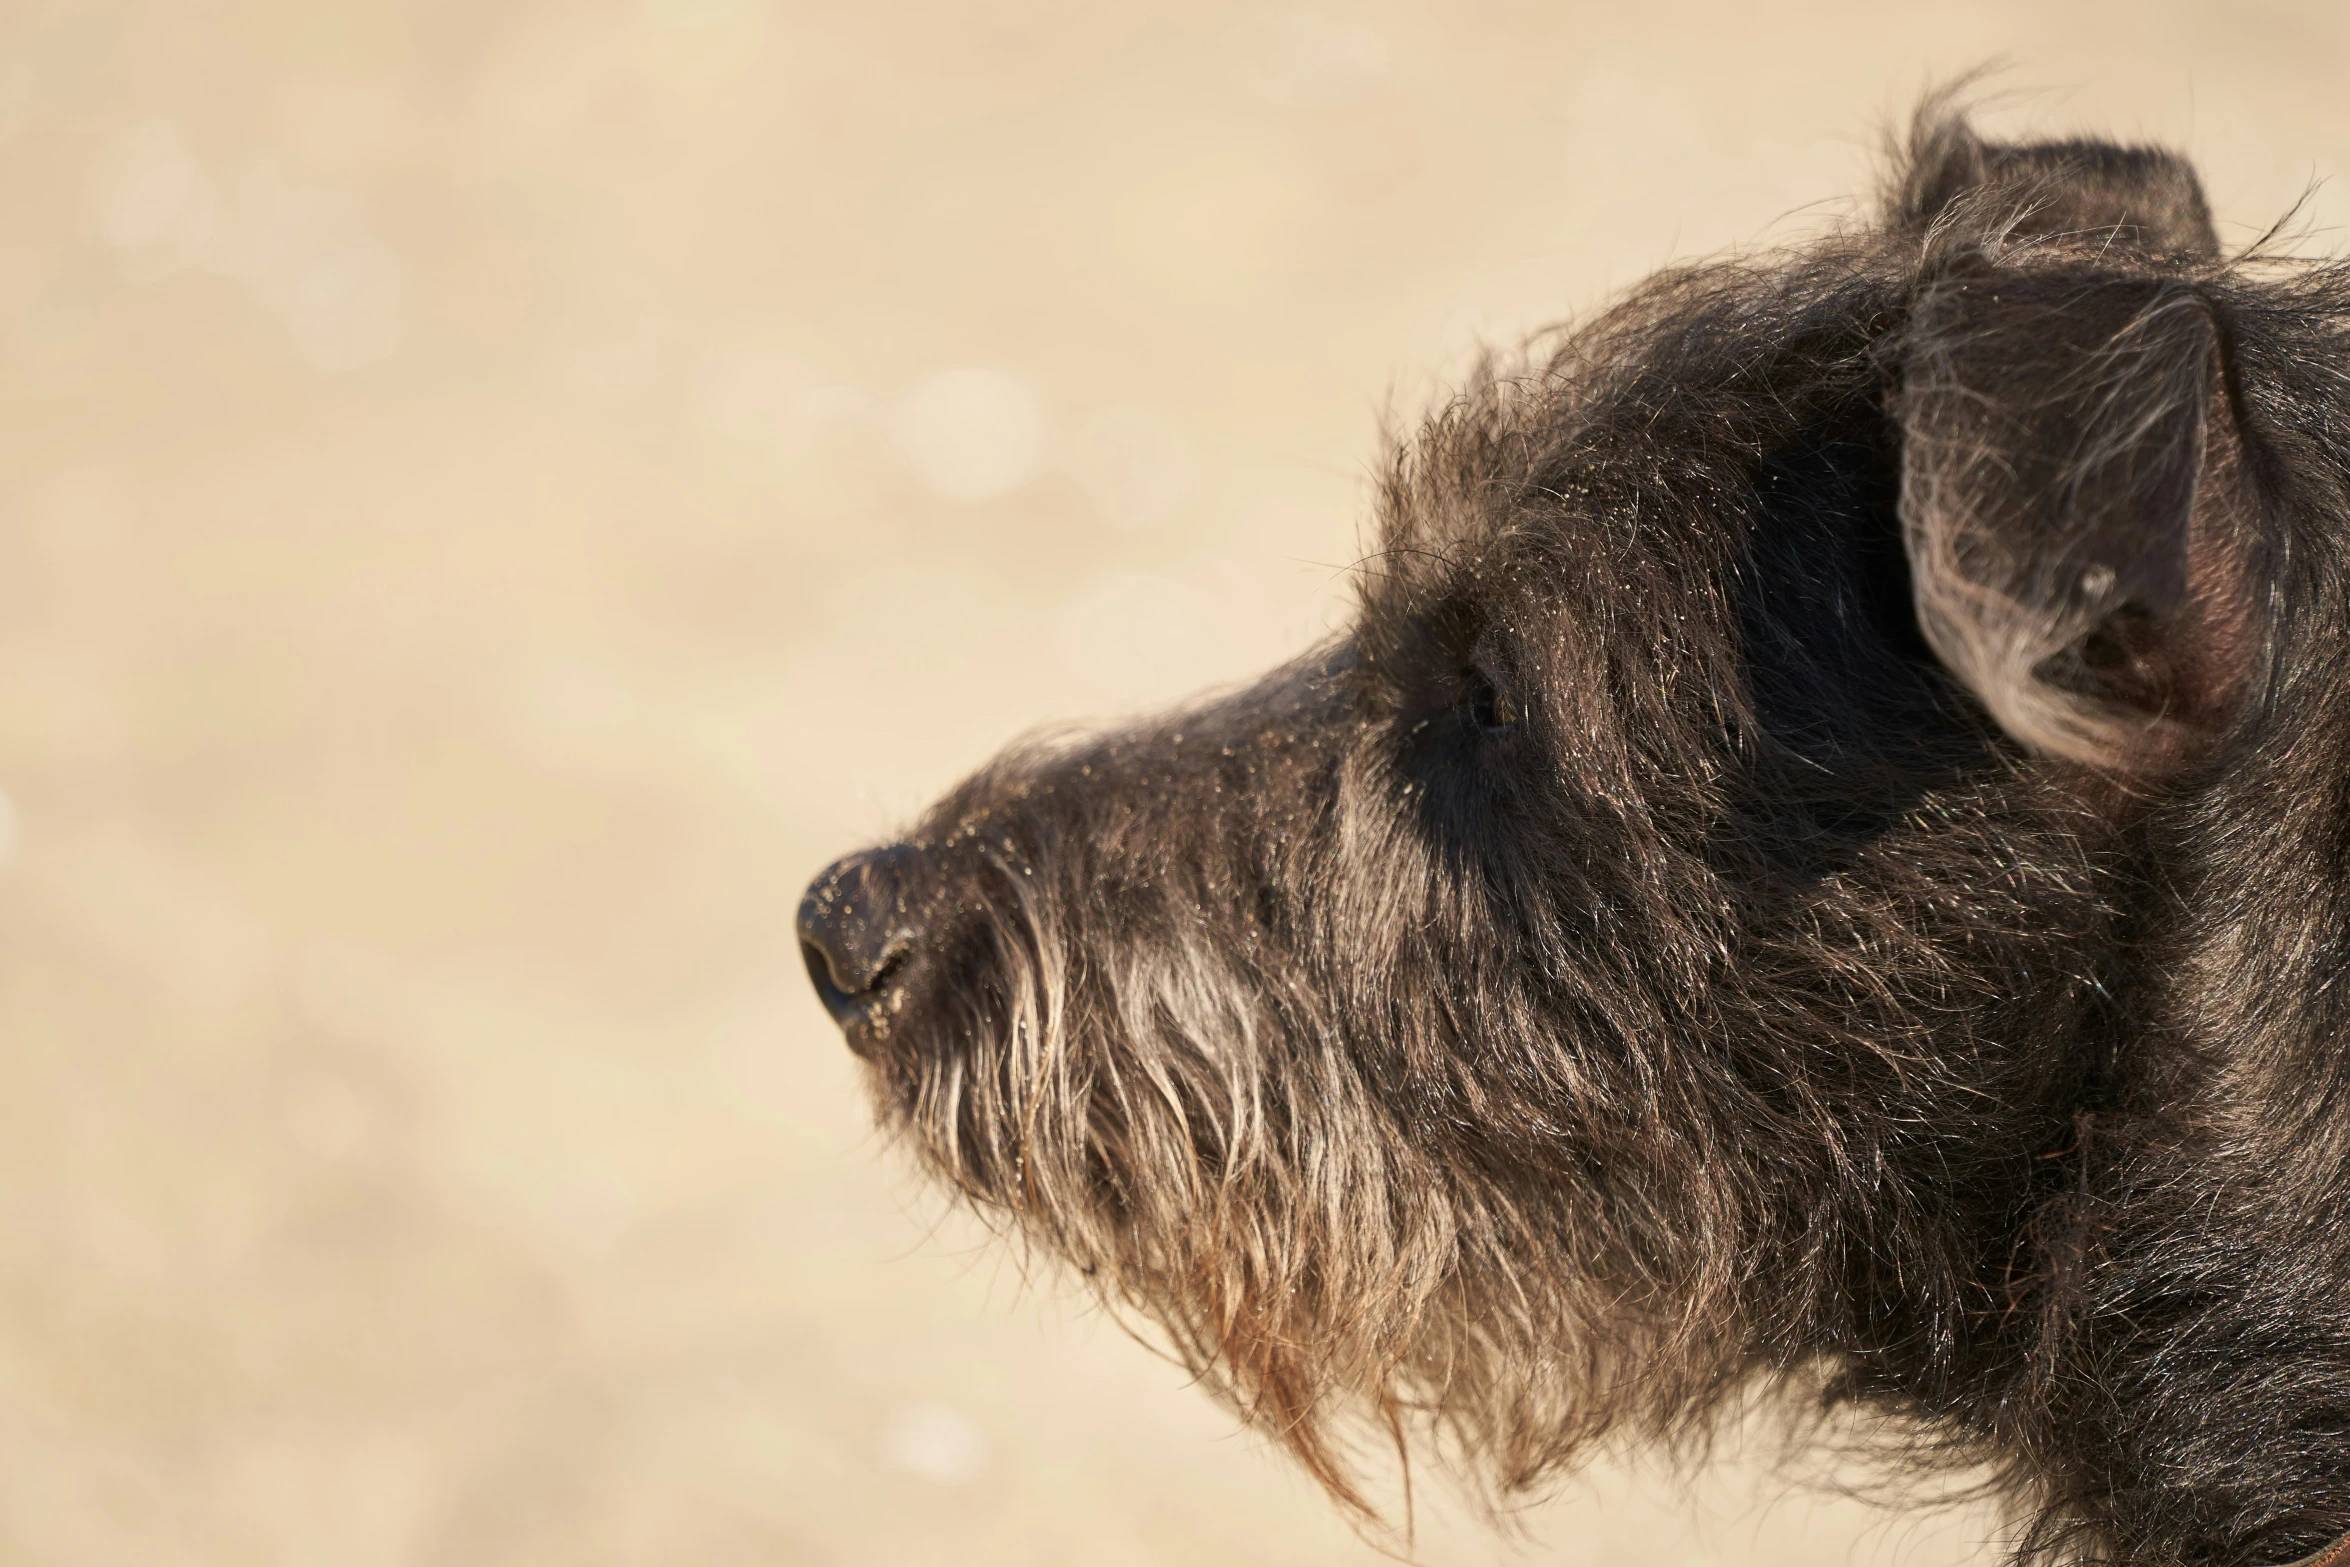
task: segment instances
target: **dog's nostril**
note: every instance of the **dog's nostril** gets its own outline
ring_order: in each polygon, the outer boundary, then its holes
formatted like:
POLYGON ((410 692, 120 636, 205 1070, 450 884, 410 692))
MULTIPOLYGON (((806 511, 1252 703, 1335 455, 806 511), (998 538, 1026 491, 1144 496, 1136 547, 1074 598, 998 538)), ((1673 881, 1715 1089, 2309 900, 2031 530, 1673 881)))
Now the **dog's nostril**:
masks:
POLYGON ((797 927, 802 956, 815 990, 836 1019, 846 1025, 862 1015, 903 968, 915 945, 915 936, 905 925, 898 874, 910 851, 899 849, 852 855, 831 866, 812 883, 798 910, 797 927))
POLYGON ((868 977, 865 988, 868 993, 878 994, 885 990, 902 968, 912 949, 911 940, 901 937, 884 951, 868 977))
POLYGON ((812 982, 822 994, 853 999, 879 993, 902 966, 911 949, 911 943, 902 939, 890 946, 868 965, 861 966, 815 941, 803 939, 800 943, 803 958, 812 982))

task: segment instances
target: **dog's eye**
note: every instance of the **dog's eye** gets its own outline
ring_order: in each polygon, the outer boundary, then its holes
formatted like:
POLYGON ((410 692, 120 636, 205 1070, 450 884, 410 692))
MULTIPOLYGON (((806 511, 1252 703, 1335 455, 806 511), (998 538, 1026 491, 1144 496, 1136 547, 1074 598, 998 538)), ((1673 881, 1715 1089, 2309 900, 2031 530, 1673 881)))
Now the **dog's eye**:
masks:
POLYGON ((1472 689, 1466 708, 1470 721, 1480 730, 1488 734, 1502 734, 1513 730, 1523 723, 1525 716, 1523 705, 1482 670, 1473 668, 1465 673, 1472 689))

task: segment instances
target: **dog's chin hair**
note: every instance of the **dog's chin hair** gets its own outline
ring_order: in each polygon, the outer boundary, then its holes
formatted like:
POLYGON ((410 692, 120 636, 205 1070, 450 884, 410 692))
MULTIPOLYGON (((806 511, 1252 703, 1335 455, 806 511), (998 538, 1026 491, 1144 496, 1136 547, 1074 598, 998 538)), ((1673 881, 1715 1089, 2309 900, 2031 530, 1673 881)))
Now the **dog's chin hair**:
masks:
POLYGON ((1413 1451, 1431 1451, 1496 1520, 1593 1451, 1636 1442, 1694 1453, 1708 1441, 1713 1413, 1759 1379, 1731 1326, 1744 1306, 1727 1278, 1643 1295, 1674 1300, 1670 1311, 1643 1310, 1554 1265, 1558 1215, 1525 1213, 1504 1193, 1468 1182, 1388 1122, 1336 1028, 1300 995, 1194 941, 1123 945, 1080 974, 1056 911, 1025 876, 999 874, 1017 894, 991 909, 971 984, 916 1052, 926 1064, 882 1088, 885 1124, 1026 1261, 1040 1254, 1072 1269, 1121 1320, 1155 1342, 1259 1431, 1282 1443, 1358 1521, 1385 1526, 1361 1479, 1378 1449, 1401 1465, 1407 1530, 1413 1451))

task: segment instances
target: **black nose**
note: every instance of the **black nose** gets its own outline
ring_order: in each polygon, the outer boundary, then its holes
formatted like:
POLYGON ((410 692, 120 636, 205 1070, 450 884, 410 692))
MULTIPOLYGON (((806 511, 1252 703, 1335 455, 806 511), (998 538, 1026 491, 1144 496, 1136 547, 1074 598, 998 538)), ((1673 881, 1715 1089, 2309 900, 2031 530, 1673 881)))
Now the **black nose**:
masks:
POLYGON ((914 946, 915 934, 904 911, 905 871, 915 851, 902 845, 854 854, 834 863, 815 878, 798 908, 797 932, 810 977, 826 1007, 845 1029, 865 1021, 914 946))

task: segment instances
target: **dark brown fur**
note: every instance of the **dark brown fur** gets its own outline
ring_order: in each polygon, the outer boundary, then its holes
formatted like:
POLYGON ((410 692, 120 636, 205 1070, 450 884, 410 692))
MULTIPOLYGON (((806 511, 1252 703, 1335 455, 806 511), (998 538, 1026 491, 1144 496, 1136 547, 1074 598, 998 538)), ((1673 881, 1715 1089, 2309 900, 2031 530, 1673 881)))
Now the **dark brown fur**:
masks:
POLYGON ((2350 914, 2350 268, 2221 257, 2193 174, 2172 155, 2087 142, 1994 147, 1937 110, 1922 117, 1880 222, 1781 253, 1666 272, 1584 327, 1485 373, 1395 454, 1352 630, 1251 687, 1115 733, 1017 747, 950 794, 901 844, 833 866, 801 912, 812 973, 870 1069, 883 1118, 942 1180, 1166 1331, 1178 1355, 1355 1506, 1343 1421, 1423 1435, 1505 1493, 1539 1484, 1606 1436, 1674 1440, 1702 1430, 1737 1396, 1776 1389, 1887 1414, 1911 1465, 1988 1464, 2019 1511, 2018 1555, 2226 1565, 2288 1561, 2350 1528, 2350 1073, 2343 1064, 2350 914))

